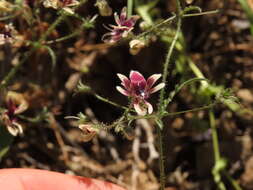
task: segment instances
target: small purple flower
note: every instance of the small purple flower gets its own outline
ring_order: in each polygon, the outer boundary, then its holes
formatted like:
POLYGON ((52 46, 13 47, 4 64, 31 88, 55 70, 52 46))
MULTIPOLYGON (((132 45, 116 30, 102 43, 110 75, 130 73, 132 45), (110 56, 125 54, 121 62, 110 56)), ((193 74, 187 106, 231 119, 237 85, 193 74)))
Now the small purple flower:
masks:
POLYGON ((23 112, 28 108, 28 104, 24 98, 23 95, 15 92, 10 91, 7 93, 6 100, 6 110, 0 114, 0 120, 6 127, 10 134, 14 135, 12 136, 17 136, 18 134, 22 134, 23 132, 22 126, 18 123, 18 117, 17 115, 23 112))
POLYGON ((103 35, 102 40, 109 43, 114 43, 118 41, 123 38, 127 37, 130 32, 134 29, 134 26, 139 17, 140 16, 134 15, 129 18, 127 18, 126 7, 124 7, 121 11, 120 15, 119 17, 117 13, 114 13, 114 18, 117 25, 109 25, 110 27, 111 28, 107 27, 107 29, 111 31, 103 35))
POLYGON ((161 76, 161 74, 155 74, 151 76, 146 80, 141 73, 140 73, 136 71, 131 71, 129 77, 129 79, 125 76, 121 74, 117 74, 117 75, 121 81, 121 83, 124 88, 124 90, 122 87, 118 86, 116 88, 119 92, 128 97, 132 98, 134 108, 139 115, 144 115, 148 112, 150 115, 153 111, 153 107, 150 103, 146 101, 150 96, 150 94, 154 93, 161 89, 165 87, 165 83, 161 83, 154 87, 153 87, 155 83, 161 76))

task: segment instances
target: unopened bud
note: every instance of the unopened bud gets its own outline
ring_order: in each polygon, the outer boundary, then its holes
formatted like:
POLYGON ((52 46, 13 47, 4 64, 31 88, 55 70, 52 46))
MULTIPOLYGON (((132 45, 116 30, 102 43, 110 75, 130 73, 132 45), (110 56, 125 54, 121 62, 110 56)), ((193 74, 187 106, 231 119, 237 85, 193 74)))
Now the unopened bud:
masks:
POLYGON ((191 4, 193 1, 194 0, 185 0, 187 4, 191 4))
POLYGON ((130 53, 133 55, 135 55, 139 53, 141 49, 145 47, 145 42, 141 40, 137 39, 133 39, 135 40, 130 41, 129 45, 130 47, 130 53))
POLYGON ((143 21, 141 22, 140 22, 139 26, 142 31, 144 31, 151 27, 151 26, 148 22, 144 21, 143 21))
POLYGON ((95 6, 98 7, 100 15, 103 16, 111 16, 112 14, 112 10, 107 1, 105 0, 97 0, 95 6))

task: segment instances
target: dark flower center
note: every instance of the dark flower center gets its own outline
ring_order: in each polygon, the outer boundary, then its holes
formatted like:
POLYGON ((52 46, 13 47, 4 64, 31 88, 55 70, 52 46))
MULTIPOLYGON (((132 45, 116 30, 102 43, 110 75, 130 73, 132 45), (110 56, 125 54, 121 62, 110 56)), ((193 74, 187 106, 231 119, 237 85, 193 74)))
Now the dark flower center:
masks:
POLYGON ((12 38, 11 31, 4 31, 3 34, 5 39, 10 38, 12 38))
POLYGON ((147 99, 149 96, 145 89, 146 88, 141 87, 143 86, 137 85, 136 85, 134 89, 134 94, 137 96, 142 98, 143 99, 147 99))
POLYGON ((66 6, 72 3, 74 1, 72 0, 59 0, 64 4, 62 5, 66 6))
POLYGON ((8 110, 6 112, 7 117, 8 116, 11 121, 15 120, 16 116, 15 118, 15 111, 17 108, 17 107, 13 101, 11 99, 8 103, 8 110))

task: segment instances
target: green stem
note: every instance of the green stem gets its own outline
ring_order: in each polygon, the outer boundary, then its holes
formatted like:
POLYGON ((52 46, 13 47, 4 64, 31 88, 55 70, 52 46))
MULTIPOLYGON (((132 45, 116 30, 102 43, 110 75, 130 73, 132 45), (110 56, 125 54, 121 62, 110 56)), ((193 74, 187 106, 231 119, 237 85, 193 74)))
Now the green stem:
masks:
MULTIPOLYGON (((163 69, 163 75, 162 82, 166 83, 166 80, 169 73, 169 71, 168 71, 172 55, 173 51, 175 47, 176 41, 178 40, 179 34, 181 30, 181 25, 182 19, 180 14, 181 8, 179 3, 178 2, 179 12, 177 18, 178 18, 177 25, 176 33, 171 44, 166 57, 165 63, 163 69)), ((164 104, 165 88, 163 88, 160 92, 159 107, 158 105, 160 113, 162 113, 163 112, 165 108, 164 109, 164 104)))
POLYGON ((158 28, 163 25, 168 23, 169 22, 170 22, 176 18, 176 15, 173 15, 173 16, 155 25, 148 30, 144 32, 137 36, 137 38, 140 38, 144 36, 158 28))
POLYGON ((159 158, 159 162, 160 178, 160 190, 164 190, 165 188, 165 167, 164 158, 163 141, 163 126, 164 128, 162 120, 158 119, 160 120, 156 120, 156 122, 159 127, 155 128, 157 129, 158 137, 159 142, 158 140, 159 154, 160 154, 159 158))
POLYGON ((212 138, 213 144, 214 156, 215 162, 219 161, 220 159, 220 153, 219 148, 218 137, 215 123, 215 119, 214 114, 212 110, 210 110, 209 113, 210 124, 212 132, 212 138))
POLYGON ((122 106, 105 98, 97 94, 94 94, 95 97, 100 100, 104 102, 119 108, 126 110, 128 110, 128 107, 122 106))
POLYGON ((227 171, 224 171, 224 175, 226 176, 228 180, 231 184, 235 190, 242 190, 238 183, 235 181, 237 180, 235 180, 229 175, 227 171))
POLYGON ((129 19, 132 15, 133 11, 133 0, 128 0, 127 3, 127 16, 129 19))
POLYGON ((187 17, 200 16, 210 14, 214 14, 219 13, 219 10, 212 10, 214 11, 209 11, 197 13, 194 13, 184 14, 183 17, 187 17))
POLYGON ((37 48, 33 47, 35 48, 33 48, 25 54, 24 58, 20 61, 20 63, 13 67, 11 70, 4 78, 1 82, 0 85, 0 90, 7 86, 10 81, 15 75, 20 68, 27 60, 31 55, 37 48))
POLYGON ((164 116, 170 116, 177 115, 190 112, 194 112, 204 110, 209 109, 215 106, 217 104, 215 103, 211 103, 211 104, 197 108, 195 108, 188 110, 181 111, 169 113, 165 113, 164 116))
POLYGON ((80 31, 76 31, 70 34, 54 40, 47 41, 46 44, 50 44, 64 41, 74 37, 78 35, 79 33, 80 35, 80 31))
POLYGON ((209 112, 209 116, 210 124, 212 132, 212 139, 214 155, 214 161, 215 159, 214 167, 212 171, 212 172, 214 179, 215 182, 220 190, 226 190, 226 188, 223 182, 222 181, 221 173, 219 173, 223 170, 220 168, 219 167, 220 163, 222 160, 220 156, 219 143, 218 138, 217 131, 215 123, 215 117, 213 111, 214 110, 210 110, 209 112))
POLYGON ((61 15, 55 20, 53 24, 50 25, 50 26, 44 34, 40 37, 39 42, 43 42, 47 37, 56 27, 58 25, 65 19, 66 15, 63 14, 61 15))

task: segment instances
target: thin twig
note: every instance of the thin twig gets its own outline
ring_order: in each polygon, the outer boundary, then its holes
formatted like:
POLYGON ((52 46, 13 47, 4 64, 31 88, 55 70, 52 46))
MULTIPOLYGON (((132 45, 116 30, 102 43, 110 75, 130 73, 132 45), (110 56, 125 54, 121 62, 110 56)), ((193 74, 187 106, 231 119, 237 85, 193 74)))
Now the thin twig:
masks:
POLYGON ((183 17, 187 17, 200 16, 204 15, 213 14, 219 13, 219 10, 212 10, 214 11, 209 11, 197 13, 185 14, 184 13, 183 17))

